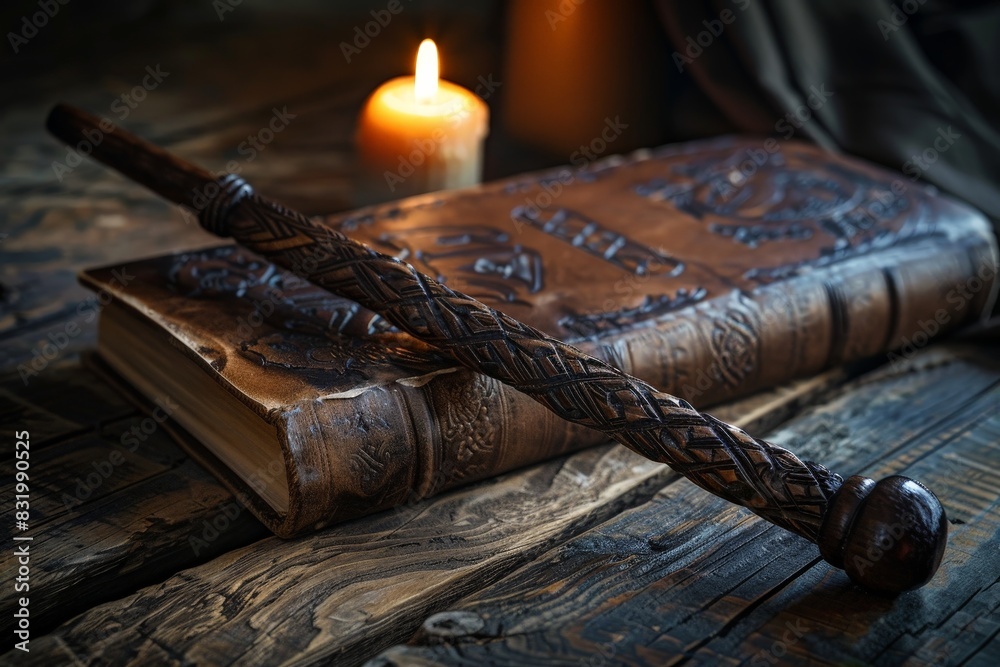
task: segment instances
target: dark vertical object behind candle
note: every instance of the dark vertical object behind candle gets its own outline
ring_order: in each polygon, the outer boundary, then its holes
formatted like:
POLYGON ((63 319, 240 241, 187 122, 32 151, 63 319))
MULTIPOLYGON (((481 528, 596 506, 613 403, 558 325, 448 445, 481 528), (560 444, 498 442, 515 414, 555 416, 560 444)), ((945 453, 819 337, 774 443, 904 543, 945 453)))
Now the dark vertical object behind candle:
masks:
POLYGON ((202 225, 216 234, 233 237, 248 248, 334 292, 379 313, 398 328, 447 352, 462 364, 519 389, 565 419, 600 430, 648 458, 664 462, 696 484, 818 544, 825 560, 846 570, 853 580, 874 589, 896 592, 926 584, 939 565, 947 539, 947 521, 935 495, 915 481, 897 475, 877 482, 856 475, 845 482, 819 464, 798 459, 793 453, 749 435, 578 350, 438 282, 402 262, 351 240, 342 234, 256 194, 243 180, 231 175, 218 179, 118 128, 102 129, 100 119, 60 104, 48 117, 49 130, 72 146, 95 130, 105 137, 94 144, 92 155, 168 198, 197 211, 202 225))

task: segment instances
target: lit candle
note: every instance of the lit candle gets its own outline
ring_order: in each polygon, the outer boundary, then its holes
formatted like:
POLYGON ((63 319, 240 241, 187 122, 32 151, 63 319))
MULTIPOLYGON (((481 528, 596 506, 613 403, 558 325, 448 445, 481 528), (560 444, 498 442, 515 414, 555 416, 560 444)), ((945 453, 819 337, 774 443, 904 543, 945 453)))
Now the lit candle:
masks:
POLYGON ((478 183, 481 177, 483 141, 488 132, 488 109, 484 102, 470 91, 450 82, 439 80, 437 47, 430 39, 422 41, 418 51, 415 74, 390 80, 378 88, 367 101, 360 118, 357 136, 357 145, 362 181, 359 185, 359 203, 385 200, 444 189, 464 187, 478 183))

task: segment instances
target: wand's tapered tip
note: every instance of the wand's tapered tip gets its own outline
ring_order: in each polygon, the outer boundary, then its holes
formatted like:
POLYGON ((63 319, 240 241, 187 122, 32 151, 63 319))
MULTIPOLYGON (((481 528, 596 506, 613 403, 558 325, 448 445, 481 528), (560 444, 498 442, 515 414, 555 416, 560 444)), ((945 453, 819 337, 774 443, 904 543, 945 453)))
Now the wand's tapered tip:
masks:
POLYGON ((854 582, 873 590, 897 593, 921 586, 931 579, 940 564, 946 544, 948 528, 944 510, 936 496, 920 483, 902 476, 888 477, 877 483, 867 478, 856 476, 848 479, 831 501, 820 534, 819 544, 822 555, 828 562, 843 569, 854 582))

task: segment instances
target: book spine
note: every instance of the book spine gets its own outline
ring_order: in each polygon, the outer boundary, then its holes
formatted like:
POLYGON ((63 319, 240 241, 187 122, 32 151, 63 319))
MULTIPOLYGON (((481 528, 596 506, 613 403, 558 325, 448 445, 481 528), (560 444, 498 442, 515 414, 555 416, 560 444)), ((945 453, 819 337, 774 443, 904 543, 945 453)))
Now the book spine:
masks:
POLYGON ((289 513, 276 525, 269 525, 279 536, 286 537, 348 519, 413 502, 451 488, 492 476, 568 452, 608 441, 597 431, 563 421, 529 397, 490 378, 463 368, 450 373, 439 374, 417 387, 399 383, 375 387, 351 398, 302 402, 280 417, 279 434, 290 474, 289 513))
POLYGON ((938 239, 911 243, 872 253, 760 287, 750 293, 736 293, 683 309, 658 321, 655 326, 636 329, 606 341, 587 342, 579 346, 666 391, 699 406, 710 405, 837 365, 889 353, 890 358, 911 356, 936 337, 986 316, 995 301, 997 253, 994 241, 986 234, 955 241, 938 239))

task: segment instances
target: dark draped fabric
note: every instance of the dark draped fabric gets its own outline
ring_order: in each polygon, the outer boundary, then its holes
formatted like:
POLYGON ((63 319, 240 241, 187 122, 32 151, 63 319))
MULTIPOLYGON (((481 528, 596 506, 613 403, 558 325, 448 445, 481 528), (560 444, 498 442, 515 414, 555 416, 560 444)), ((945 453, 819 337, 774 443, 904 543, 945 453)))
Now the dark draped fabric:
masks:
MULTIPOLYGON (((781 137, 794 135, 808 139, 828 149, 861 156, 901 171, 904 183, 919 178, 974 205, 996 221, 1000 220, 1000 2, 915 0, 654 0, 671 42, 674 69, 706 98, 713 113, 678 115, 674 118, 704 125, 710 116, 734 130, 781 137)), ((696 134, 718 128, 685 128, 696 134)))

